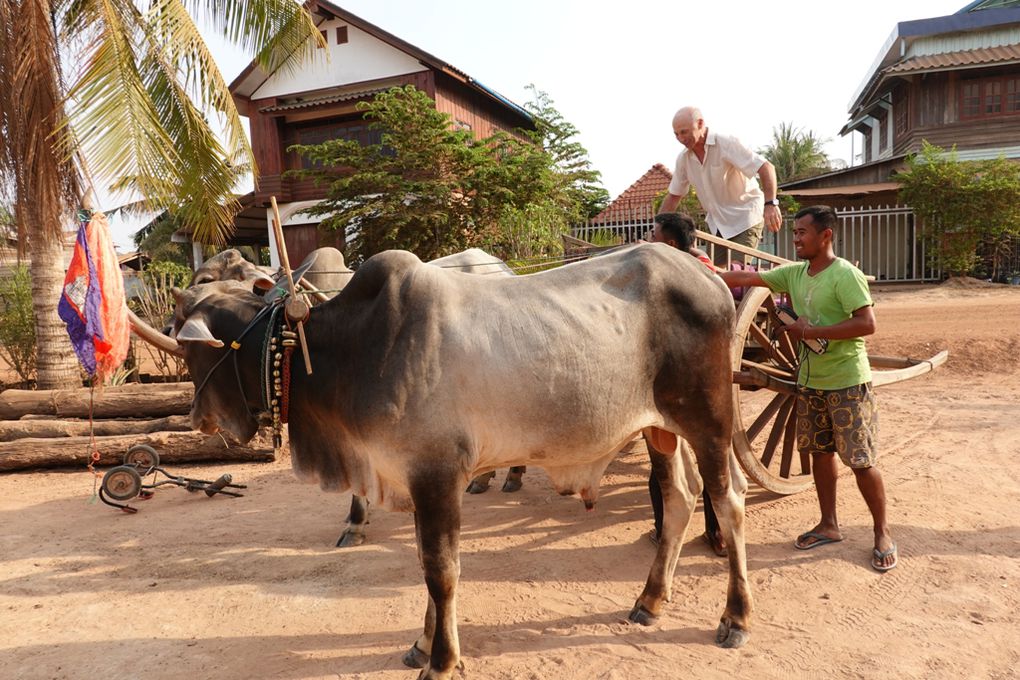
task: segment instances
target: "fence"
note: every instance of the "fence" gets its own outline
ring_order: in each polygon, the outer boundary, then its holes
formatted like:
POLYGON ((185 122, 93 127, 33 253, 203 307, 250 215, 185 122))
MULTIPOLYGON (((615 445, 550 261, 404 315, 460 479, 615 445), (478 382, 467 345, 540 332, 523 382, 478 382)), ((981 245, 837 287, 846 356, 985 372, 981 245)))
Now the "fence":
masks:
MULTIPOLYGON (((839 220, 835 244, 837 254, 858 265, 864 273, 875 277, 876 281, 903 282, 919 282, 942 279, 941 269, 930 267, 927 262, 927 244, 919 235, 912 209, 907 206, 897 205, 865 208, 848 208, 838 210, 839 220)), ((614 206, 612 220, 593 220, 572 231, 572 235, 585 240, 607 244, 613 239, 625 244, 641 239, 652 227, 653 213, 649 203, 630 206, 614 206)), ((796 260, 792 239, 792 216, 788 216, 782 229, 777 234, 765 230, 758 250, 789 260, 796 260)), ((699 245, 709 251, 712 245, 699 240, 699 245)))

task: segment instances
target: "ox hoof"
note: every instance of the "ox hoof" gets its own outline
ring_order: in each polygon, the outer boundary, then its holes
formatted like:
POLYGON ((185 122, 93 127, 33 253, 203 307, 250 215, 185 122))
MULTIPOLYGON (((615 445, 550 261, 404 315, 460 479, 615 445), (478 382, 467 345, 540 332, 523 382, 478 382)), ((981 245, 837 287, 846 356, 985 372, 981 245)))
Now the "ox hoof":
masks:
POLYGON ((408 667, 413 668, 423 669, 429 664, 430 658, 427 654, 420 650, 415 643, 405 654, 402 659, 403 664, 408 667))
POLYGON ((365 542, 365 537, 364 533, 354 532, 350 530, 345 530, 341 535, 336 543, 336 547, 343 548, 361 545, 365 542))
POLYGON ((716 631, 716 643, 723 648, 733 649, 743 647, 748 641, 751 635, 748 631, 733 627, 729 622, 722 621, 716 631))
POLYGON ((646 626, 654 624, 659 618, 639 604, 636 604, 628 616, 628 618, 631 622, 646 626))
POLYGON ((490 482, 495 476, 495 471, 476 476, 470 483, 466 490, 467 493, 476 494, 483 493, 488 490, 490 482))
POLYGON ((519 478, 515 478, 507 477, 502 488, 502 492, 510 493, 518 491, 522 488, 522 480, 519 478))

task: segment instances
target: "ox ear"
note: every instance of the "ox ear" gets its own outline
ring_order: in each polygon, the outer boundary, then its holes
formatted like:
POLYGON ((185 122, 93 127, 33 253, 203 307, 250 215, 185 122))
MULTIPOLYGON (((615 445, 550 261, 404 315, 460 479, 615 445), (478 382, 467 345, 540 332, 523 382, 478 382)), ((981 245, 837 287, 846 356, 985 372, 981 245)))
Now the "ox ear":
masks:
POLYGON ((267 273, 257 269, 253 278, 253 285, 255 289, 266 291, 271 289, 276 285, 276 281, 269 275, 267 273))
POLYGON ((220 348, 224 346, 224 343, 214 337, 204 320, 193 318, 189 318, 177 333, 175 338, 178 343, 189 342, 203 342, 208 345, 213 347, 220 348))

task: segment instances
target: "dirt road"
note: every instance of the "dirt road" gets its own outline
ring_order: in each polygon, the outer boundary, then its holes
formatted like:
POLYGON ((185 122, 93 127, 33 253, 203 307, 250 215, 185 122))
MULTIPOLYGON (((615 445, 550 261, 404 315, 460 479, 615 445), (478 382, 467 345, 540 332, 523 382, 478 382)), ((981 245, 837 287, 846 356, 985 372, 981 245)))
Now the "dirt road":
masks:
MULTIPOLYGON (((747 513, 749 567, 756 607, 751 643, 737 652, 717 649, 711 640, 725 594, 725 566, 700 542, 700 507, 678 565, 673 600, 658 624, 647 629, 623 622, 646 577, 654 549, 644 536, 652 523, 645 485, 647 461, 640 443, 611 464, 596 512, 586 513, 579 499, 557 497, 540 470, 528 470, 523 491, 511 496, 494 490, 465 500, 459 618, 466 677, 507 679, 756 678, 1020 678, 1020 613, 1020 290, 1012 287, 944 286, 876 293, 879 334, 868 343, 874 353, 922 356, 949 347, 952 358, 937 374, 879 389, 882 457, 893 530, 901 551, 900 567, 882 576, 867 567, 872 538, 868 514, 848 475, 841 476, 839 510, 846 541, 805 552, 793 550, 792 539, 817 521, 814 492, 781 498, 752 486, 747 513)), ((244 499, 210 498, 178 489, 161 490, 133 516, 88 501, 93 482, 84 471, 0 475, 0 678, 147 678, 407 680, 416 676, 399 658, 419 633, 426 598, 415 556, 410 516, 375 513, 366 546, 340 551, 333 548, 350 496, 328 496, 295 480, 285 459, 272 464, 177 468, 173 471, 202 477, 228 471, 250 487, 244 499)))

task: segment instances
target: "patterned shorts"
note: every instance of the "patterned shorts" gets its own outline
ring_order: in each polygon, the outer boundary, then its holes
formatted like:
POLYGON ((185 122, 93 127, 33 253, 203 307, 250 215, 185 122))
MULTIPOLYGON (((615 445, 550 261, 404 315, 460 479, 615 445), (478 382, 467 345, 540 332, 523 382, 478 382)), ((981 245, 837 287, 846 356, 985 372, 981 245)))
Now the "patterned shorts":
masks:
POLYGON ((844 464, 852 468, 867 468, 873 466, 877 458, 876 444, 878 423, 878 411, 870 382, 840 390, 799 389, 796 403, 797 415, 797 445, 800 453, 837 453, 844 464))

